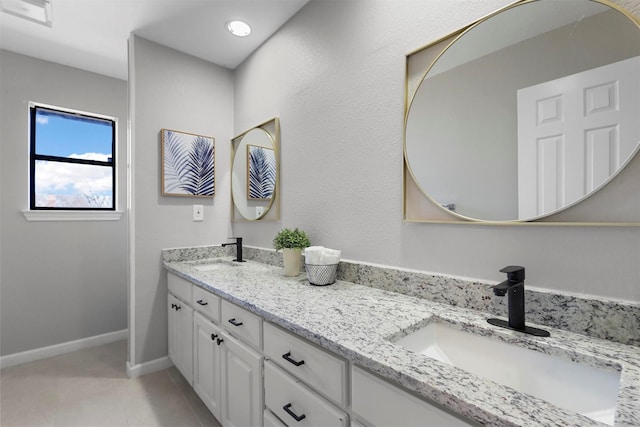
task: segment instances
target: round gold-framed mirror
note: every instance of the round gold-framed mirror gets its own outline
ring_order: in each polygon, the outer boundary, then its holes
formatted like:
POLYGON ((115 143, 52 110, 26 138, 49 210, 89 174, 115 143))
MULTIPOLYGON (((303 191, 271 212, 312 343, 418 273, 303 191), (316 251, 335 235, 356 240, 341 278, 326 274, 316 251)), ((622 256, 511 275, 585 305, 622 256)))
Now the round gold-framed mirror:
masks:
POLYGON ((279 126, 278 119, 274 118, 243 133, 232 139, 231 191, 232 199, 233 219, 250 221, 270 218, 277 219, 278 209, 272 210, 278 204, 279 170, 279 126))
POLYGON ((405 124, 405 164, 409 175, 424 194, 454 218, 495 222, 529 221, 557 213, 586 199, 610 182, 638 152, 640 140, 640 27, 637 20, 610 2, 590 0, 527 0, 507 7, 475 23, 456 36, 426 69, 410 101, 405 124), (576 86, 574 93, 556 90, 564 81, 576 86), (579 116, 588 117, 588 121, 575 126, 579 116), (584 77, 584 82, 576 83, 576 76, 584 77), (624 117, 614 117, 620 111, 624 117))

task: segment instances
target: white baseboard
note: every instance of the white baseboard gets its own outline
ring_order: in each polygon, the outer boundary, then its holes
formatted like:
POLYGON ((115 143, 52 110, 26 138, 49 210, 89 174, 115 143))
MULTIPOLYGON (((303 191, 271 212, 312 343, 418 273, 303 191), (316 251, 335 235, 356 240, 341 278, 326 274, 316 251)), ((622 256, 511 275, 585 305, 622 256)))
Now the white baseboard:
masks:
POLYGON ((125 329, 82 339, 58 344, 17 353, 7 355, 0 357, 0 368, 4 368, 29 362, 43 359, 78 350, 97 346, 127 339, 129 330, 125 329))
POLYGON ((151 361, 131 366, 130 361, 127 361, 127 375, 129 378, 133 378, 151 373, 165 369, 174 366, 168 356, 166 356, 151 361))

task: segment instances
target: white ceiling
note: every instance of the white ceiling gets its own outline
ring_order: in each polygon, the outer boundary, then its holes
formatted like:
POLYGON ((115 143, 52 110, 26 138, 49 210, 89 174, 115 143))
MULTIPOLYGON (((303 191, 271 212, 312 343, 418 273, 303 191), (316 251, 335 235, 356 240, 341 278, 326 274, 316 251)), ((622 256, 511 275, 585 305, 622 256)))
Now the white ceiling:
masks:
POLYGON ((127 79, 127 40, 131 33, 231 69, 236 67, 302 7, 310 0, 51 0, 53 9, 53 24, 51 28, 4 13, 0 13, 0 48, 86 70, 122 79, 127 79), (226 22, 233 19, 240 19, 250 23, 253 32, 247 37, 241 38, 231 35, 226 29, 226 22))

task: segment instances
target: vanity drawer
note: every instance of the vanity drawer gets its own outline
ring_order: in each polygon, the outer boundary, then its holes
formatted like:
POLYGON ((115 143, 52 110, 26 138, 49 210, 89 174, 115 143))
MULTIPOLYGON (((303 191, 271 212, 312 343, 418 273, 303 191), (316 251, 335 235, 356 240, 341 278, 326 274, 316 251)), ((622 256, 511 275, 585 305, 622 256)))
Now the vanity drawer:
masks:
POLYGON ((265 409, 264 413, 263 414, 263 426, 266 427, 288 427, 278 419, 269 409, 265 409))
POLYGON ((193 286, 192 294, 192 304, 195 309, 214 321, 219 322, 220 320, 220 297, 209 292, 197 286, 193 286))
POLYGON ((269 323, 264 323, 264 353, 266 357, 272 360, 281 367, 320 392, 341 406, 346 406, 347 370, 347 362, 292 334, 269 323))
POLYGON ((238 306, 223 299, 221 302, 221 325, 233 335, 241 339, 257 348, 262 348, 262 319, 258 316, 238 306))
POLYGON ((358 367, 352 366, 352 408, 354 413, 363 418, 368 426, 386 427, 391 425, 400 427, 407 426, 430 425, 445 427, 466 427, 474 425, 449 413, 437 406, 410 394, 386 381, 358 367))
POLYGON ((191 299, 193 285, 186 280, 172 273, 168 273, 168 289, 172 294, 180 299, 184 302, 191 304, 192 298, 191 299))
POLYGON ((346 427, 348 423, 348 415, 343 412, 279 368, 271 361, 265 361, 265 405, 282 420, 289 425, 304 427, 310 426, 333 427, 346 427))

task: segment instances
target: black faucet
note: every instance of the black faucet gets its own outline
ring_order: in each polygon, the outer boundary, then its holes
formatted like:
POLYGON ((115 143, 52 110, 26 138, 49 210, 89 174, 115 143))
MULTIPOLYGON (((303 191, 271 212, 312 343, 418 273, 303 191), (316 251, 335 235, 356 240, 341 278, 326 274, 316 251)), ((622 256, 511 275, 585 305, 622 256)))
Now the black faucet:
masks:
POLYGON ((234 239, 237 241, 233 243, 223 243, 222 246, 223 247, 234 245, 236 246, 236 257, 237 258, 232 261, 239 262, 246 262, 243 258, 242 244, 243 238, 241 237, 231 237, 228 239, 234 239))
POLYGON ((508 294, 508 322, 502 319, 492 318, 487 320, 490 324, 536 336, 546 337, 551 336, 549 332, 538 328, 530 327, 525 325, 525 296, 524 287, 525 271, 524 267, 518 266, 507 266, 499 271, 507 274, 507 280, 504 281, 493 287, 494 294, 498 296, 504 296, 508 294))

